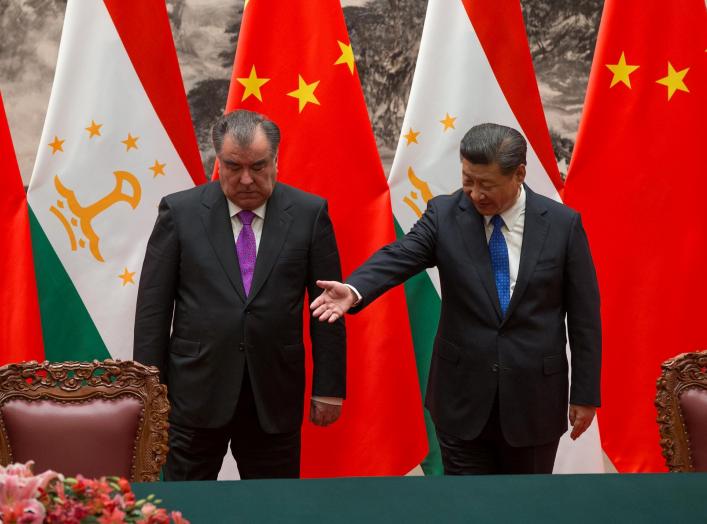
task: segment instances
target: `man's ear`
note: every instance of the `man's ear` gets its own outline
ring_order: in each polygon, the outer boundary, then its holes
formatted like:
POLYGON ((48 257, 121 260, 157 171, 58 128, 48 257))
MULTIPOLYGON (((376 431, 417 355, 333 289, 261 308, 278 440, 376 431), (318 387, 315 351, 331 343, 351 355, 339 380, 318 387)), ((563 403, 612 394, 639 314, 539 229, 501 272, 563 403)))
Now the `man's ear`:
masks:
POLYGON ((526 173, 526 168, 525 164, 520 164, 517 169, 514 176, 516 177, 519 183, 523 183, 526 173))

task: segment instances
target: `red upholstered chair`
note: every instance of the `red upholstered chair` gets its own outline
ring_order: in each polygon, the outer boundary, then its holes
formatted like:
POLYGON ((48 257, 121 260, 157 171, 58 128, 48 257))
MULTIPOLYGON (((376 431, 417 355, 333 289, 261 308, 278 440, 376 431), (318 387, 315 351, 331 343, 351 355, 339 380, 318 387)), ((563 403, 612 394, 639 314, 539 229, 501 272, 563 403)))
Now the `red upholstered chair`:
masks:
POLYGON ((35 473, 50 469, 71 477, 79 473, 86 477, 122 476, 132 481, 156 481, 166 459, 169 404, 165 385, 160 385, 158 369, 135 362, 106 360, 102 362, 23 363, 0 366, 0 464, 33 460, 35 473))
POLYGON ((662 363, 662 373, 657 382, 657 394, 655 404, 658 411, 658 421, 661 438, 660 442, 668 469, 675 472, 707 471, 707 351, 681 354, 662 363))

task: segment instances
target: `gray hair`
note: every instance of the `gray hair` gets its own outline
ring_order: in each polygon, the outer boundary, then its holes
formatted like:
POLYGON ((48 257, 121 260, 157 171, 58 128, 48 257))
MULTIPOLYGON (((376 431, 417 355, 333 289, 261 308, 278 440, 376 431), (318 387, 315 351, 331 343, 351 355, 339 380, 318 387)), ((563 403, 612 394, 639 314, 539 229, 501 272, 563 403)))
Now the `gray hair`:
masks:
POLYGON ((522 134, 513 128, 493 123, 485 123, 471 127, 461 140, 460 151, 461 157, 474 164, 497 164, 504 175, 510 175, 522 164, 526 164, 527 143, 522 134))
POLYGON ((247 147, 252 143, 255 133, 258 127, 262 129, 269 143, 272 157, 276 157, 280 141, 280 131, 278 126, 264 115, 254 112, 240 109, 222 115, 214 124, 212 128, 212 140, 215 152, 219 154, 223 146, 223 142, 226 134, 230 135, 241 147, 247 147))

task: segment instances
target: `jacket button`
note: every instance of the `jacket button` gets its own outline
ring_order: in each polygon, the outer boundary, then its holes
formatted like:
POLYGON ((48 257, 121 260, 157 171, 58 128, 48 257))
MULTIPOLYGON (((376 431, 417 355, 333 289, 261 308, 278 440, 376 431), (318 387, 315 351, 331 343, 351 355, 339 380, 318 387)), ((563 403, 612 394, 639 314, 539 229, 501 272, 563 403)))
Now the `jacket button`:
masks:
POLYGON ((239 342, 239 350, 240 352, 244 352, 245 350, 245 345, 242 341, 240 344, 239 342))
POLYGON ((491 368, 494 373, 497 373, 499 370, 499 365, 496 363, 494 363, 491 368))

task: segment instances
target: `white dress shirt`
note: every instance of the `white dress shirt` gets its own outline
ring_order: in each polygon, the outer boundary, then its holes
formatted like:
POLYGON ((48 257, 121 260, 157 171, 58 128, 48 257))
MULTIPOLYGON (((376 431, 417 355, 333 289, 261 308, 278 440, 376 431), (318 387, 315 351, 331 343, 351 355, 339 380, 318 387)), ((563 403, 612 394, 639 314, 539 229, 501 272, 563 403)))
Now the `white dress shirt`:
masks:
MULTIPOLYGON (((514 204, 500 215, 504 223, 501 230, 507 244, 509 260, 510 284, 510 295, 512 297, 518 274, 524 229, 526 200, 526 194, 521 184, 519 196, 514 204)), ((494 227, 491 223, 492 216, 484 216, 487 244, 492 234, 494 227)))
MULTIPOLYGON (((256 245, 256 257, 260 244, 267 207, 267 200, 260 206, 252 211, 255 215, 251 224, 252 229, 255 237, 256 245)), ((236 242, 243 226, 237 215, 242 209, 227 198, 227 202, 229 211, 234 238, 236 242)), ((339 405, 343 405, 343 399, 336 397, 328 397, 312 396, 312 399, 323 403, 339 405)))

